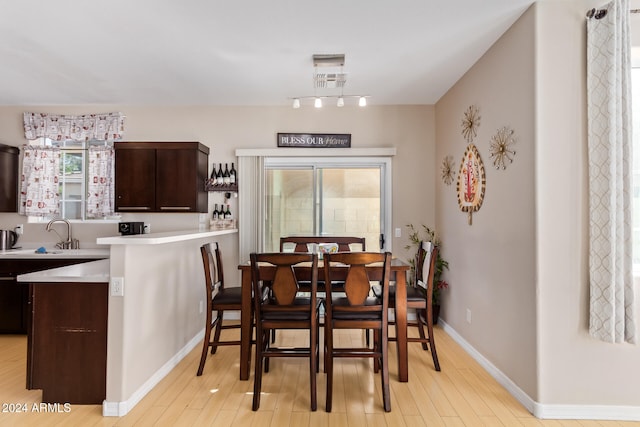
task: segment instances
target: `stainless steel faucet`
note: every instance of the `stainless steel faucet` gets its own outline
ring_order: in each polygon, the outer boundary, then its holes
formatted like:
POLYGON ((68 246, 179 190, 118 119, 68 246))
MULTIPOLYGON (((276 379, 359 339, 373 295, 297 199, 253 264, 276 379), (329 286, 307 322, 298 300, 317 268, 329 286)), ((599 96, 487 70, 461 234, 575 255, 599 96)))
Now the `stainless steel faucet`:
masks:
POLYGON ((47 232, 53 231, 60 238, 60 242, 56 243, 56 248, 61 249, 79 249, 79 241, 72 238, 71 225, 69 221, 65 219, 55 219, 48 222, 46 229, 47 232), (52 226, 56 222, 64 222, 67 227, 67 237, 65 241, 52 226))

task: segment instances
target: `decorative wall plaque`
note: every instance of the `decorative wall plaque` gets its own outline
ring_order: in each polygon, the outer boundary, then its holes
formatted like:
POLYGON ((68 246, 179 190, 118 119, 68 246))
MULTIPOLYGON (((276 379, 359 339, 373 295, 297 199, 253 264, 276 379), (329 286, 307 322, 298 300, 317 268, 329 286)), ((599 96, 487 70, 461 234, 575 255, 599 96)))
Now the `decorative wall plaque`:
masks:
POLYGON ((463 119, 461 124, 462 128, 462 134, 466 141, 469 143, 473 142, 473 140, 477 135, 477 129, 479 126, 481 117, 480 117, 478 108, 474 105, 470 105, 464 113, 463 119))
POLYGON ((459 207, 464 212, 468 212, 468 224, 472 225, 472 213, 479 210, 483 201, 486 183, 486 179, 484 166, 477 148, 472 144, 468 144, 461 162, 457 183, 457 191, 459 207))
POLYGON ((450 185, 453 183, 455 176, 454 164, 453 160, 453 156, 448 155, 444 157, 441 168, 441 176, 443 181, 446 185, 450 185))
POLYGON ((317 148, 349 148, 351 145, 351 134, 323 134, 285 133, 277 133, 277 147, 294 147, 317 148))
POLYGON ((512 163, 516 152, 513 148, 516 142, 513 130, 507 127, 498 128, 497 134, 491 138, 490 151, 490 157, 493 158, 493 165, 498 169, 506 169, 507 163, 512 163))

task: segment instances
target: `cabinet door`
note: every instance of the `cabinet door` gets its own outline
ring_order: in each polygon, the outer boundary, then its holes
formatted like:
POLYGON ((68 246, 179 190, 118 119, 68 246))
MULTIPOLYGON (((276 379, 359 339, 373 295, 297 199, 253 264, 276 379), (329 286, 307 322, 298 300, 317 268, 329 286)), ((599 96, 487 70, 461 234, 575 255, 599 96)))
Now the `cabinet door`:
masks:
POLYGON ((42 389, 42 401, 47 403, 58 402, 67 402, 73 404, 101 404, 106 396, 107 317, 108 313, 108 283, 32 283, 30 296, 32 309, 30 327, 27 343, 27 389, 42 389))
POLYGON ((19 156, 19 148, 7 146, 0 144, 0 212, 17 212, 17 190, 19 171, 18 172, 19 156))
POLYGON ((199 210, 197 205, 199 186, 204 188, 204 180, 198 184, 197 156, 199 151, 193 149, 157 149, 156 154, 156 206, 158 211, 172 212, 195 212, 199 210))
POLYGON ((134 149, 116 149, 115 156, 115 211, 140 211, 149 212, 155 210, 155 196, 156 192, 155 185, 156 166, 155 153, 156 149, 138 148, 134 149))
POLYGON ((23 333, 27 331, 23 326, 23 286, 16 281, 15 277, 7 276, 0 276, 0 333, 23 333))

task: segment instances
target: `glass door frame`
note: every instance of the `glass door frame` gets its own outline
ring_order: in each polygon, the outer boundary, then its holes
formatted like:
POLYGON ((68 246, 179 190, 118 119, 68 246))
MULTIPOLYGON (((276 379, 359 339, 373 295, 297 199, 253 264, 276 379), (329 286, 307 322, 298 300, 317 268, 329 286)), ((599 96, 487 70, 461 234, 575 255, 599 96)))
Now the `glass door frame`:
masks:
MULTIPOLYGON (((392 184, 392 157, 372 157, 360 156, 338 157, 334 156, 328 157, 312 157, 308 156, 298 157, 286 156, 288 157, 264 157, 264 170, 277 168, 288 169, 310 169, 315 170, 319 168, 380 168, 380 221, 381 233, 384 237, 384 243, 383 250, 392 251, 392 184)), ((314 231, 318 226, 318 216, 315 205, 313 223, 314 231)), ((314 172, 314 179, 313 198, 317 201, 317 187, 316 176, 314 172)), ((264 220, 266 212, 261 212, 264 220)))

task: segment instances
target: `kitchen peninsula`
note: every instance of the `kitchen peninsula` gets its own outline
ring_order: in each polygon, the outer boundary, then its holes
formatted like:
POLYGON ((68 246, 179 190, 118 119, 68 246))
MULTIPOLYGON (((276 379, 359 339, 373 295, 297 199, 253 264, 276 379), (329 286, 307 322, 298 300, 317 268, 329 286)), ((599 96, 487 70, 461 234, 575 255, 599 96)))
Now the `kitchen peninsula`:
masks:
POLYGON ((217 241, 225 254, 233 254, 238 252, 237 229, 212 231, 181 231, 98 238, 97 244, 110 246, 110 259, 109 274, 111 279, 116 278, 122 285, 121 297, 110 293, 108 300, 108 321, 106 398, 103 404, 103 416, 121 416, 127 413, 202 340, 204 324, 205 291, 200 246, 206 242, 217 241))

